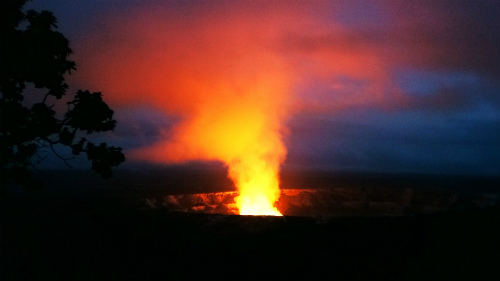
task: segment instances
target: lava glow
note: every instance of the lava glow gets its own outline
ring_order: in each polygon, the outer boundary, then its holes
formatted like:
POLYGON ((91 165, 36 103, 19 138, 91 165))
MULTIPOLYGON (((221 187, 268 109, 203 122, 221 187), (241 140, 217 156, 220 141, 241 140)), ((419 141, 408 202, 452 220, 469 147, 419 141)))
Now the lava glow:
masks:
POLYGON ((236 204, 239 210, 240 215, 265 215, 280 216, 282 215, 273 204, 279 199, 280 192, 278 175, 279 167, 279 163, 273 163, 273 161, 269 161, 262 155, 248 155, 248 157, 244 157, 229 164, 229 176, 235 183, 239 191, 239 196, 235 198, 236 204))

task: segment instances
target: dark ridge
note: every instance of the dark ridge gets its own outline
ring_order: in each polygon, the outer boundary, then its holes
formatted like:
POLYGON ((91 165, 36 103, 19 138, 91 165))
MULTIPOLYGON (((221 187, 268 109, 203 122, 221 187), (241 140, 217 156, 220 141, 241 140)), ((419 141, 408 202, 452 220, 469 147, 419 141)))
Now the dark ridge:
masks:
MULTIPOLYGON (((0 280, 191 280, 195 279, 268 280, 426 280, 430 279, 453 280, 485 280, 497 274, 500 251, 499 205, 464 208, 398 216, 344 216, 333 218, 293 216, 278 217, 236 216, 169 211, 165 208, 146 208, 144 198, 174 194, 186 194, 234 190, 223 169, 203 170, 168 169, 152 171, 139 170, 117 171, 114 178, 104 181, 80 171, 47 171, 43 176, 52 180, 44 190, 32 192, 22 191, 10 185, 0 198, 0 280)), ((498 196, 497 178, 375 174, 355 175, 320 173, 290 173, 284 170, 282 184, 290 188, 319 187, 334 190, 361 189, 375 191, 379 188, 408 189, 457 189, 476 194, 487 191, 498 196)), ((370 193, 371 200, 385 200, 388 194, 370 193)), ((425 197, 419 196, 418 200, 432 203, 436 196, 425 197)), ((334 194, 343 198, 345 194, 334 194)))

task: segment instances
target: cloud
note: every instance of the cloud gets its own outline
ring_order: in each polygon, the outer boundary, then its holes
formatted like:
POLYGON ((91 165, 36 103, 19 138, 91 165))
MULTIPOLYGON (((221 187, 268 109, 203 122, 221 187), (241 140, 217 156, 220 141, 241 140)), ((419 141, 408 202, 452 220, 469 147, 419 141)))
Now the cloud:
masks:
POLYGON ((284 121, 289 113, 292 81, 294 74, 290 69, 289 63, 273 49, 272 43, 279 29, 289 18, 276 17, 269 11, 261 7, 215 6, 200 4, 194 7, 163 7, 142 6, 118 17, 111 16, 107 21, 103 32, 95 35, 97 39, 90 40, 86 46, 87 61, 82 76, 84 80, 108 93, 112 103, 117 105, 146 104, 179 118, 179 122, 171 128, 163 128, 161 139, 150 145, 129 152, 130 158, 161 163, 179 163, 196 160, 221 161, 228 167, 228 176, 234 181, 240 196, 234 199, 241 214, 263 215, 280 214, 273 205, 279 196, 279 167, 285 161, 286 151, 283 141, 284 121))
POLYGON ((500 61, 500 35, 497 31, 500 21, 498 14, 500 14, 500 5, 498 1, 477 1, 473 2, 463 1, 386 1, 386 7, 394 25, 389 29, 392 43, 391 54, 398 64, 408 64, 433 70, 439 69, 446 70, 478 73, 491 79, 498 83, 500 78, 500 65, 496 62, 500 61))
MULTIPOLYGON (((317 99, 323 99, 322 105, 332 104, 337 108, 372 105, 377 106, 387 106, 391 99, 397 99, 398 93, 390 78, 390 67, 371 45, 367 43, 366 34, 358 34, 330 20, 330 11, 335 10, 335 4, 324 2, 295 2, 258 2, 254 6, 242 1, 215 5, 197 3, 191 5, 155 4, 147 3, 111 15, 97 24, 99 27, 77 41, 78 82, 103 91, 114 105, 148 103, 167 110, 172 114, 184 115, 193 110, 192 105, 206 100, 222 87, 246 88, 253 83, 252 79, 262 79, 272 72, 275 80, 280 80, 282 91, 287 92, 287 102, 292 102, 291 110, 307 110, 316 106, 307 96, 317 99), (318 97, 311 87, 321 88, 326 96, 318 97), (210 85, 212 92, 201 89, 199 85, 210 85), (260 77, 256 78, 256 73, 261 73, 260 77), (224 78, 214 80, 215 76, 224 78), (241 77, 247 77, 245 82, 241 77)), ((277 83, 267 78, 267 84, 277 83)))
MULTIPOLYGON (((446 113, 498 100, 500 36, 496 29, 500 5, 493 1, 464 2, 450 1, 376 1, 372 2, 290 1, 170 2, 138 1, 112 9, 76 42, 75 54, 79 69, 74 78, 79 85, 104 92, 105 99, 118 109, 140 106, 161 111, 169 118, 175 116, 175 124, 164 125, 152 122, 155 144, 148 143, 138 156, 154 161, 174 162, 198 158, 208 159, 223 158, 229 161, 251 142, 261 142, 269 131, 271 143, 280 144, 286 137, 286 120, 298 113, 314 116, 342 115, 345 111, 382 109, 389 112, 418 110, 446 113), (222 148, 229 146, 229 142, 219 142, 224 130, 234 131, 230 154, 222 148), (405 84, 399 74, 406 70, 414 80, 405 84), (428 74, 414 78, 417 72, 428 74), (247 137, 250 131, 256 138, 247 137)), ((278 145, 278 162, 282 162, 287 150, 278 145)), ((139 135, 149 133, 136 129, 139 135)))

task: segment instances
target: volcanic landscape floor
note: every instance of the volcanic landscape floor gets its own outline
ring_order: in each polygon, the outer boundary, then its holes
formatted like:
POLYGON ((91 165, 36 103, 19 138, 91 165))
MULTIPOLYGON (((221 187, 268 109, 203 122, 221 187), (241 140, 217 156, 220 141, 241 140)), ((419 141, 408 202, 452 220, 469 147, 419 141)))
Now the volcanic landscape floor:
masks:
MULTIPOLYGON (((292 197, 311 189, 294 189, 288 193, 287 206, 281 206, 285 217, 240 216, 193 211, 189 207, 211 205, 218 200, 185 201, 188 210, 178 210, 167 204, 169 196, 191 198, 193 194, 211 194, 211 189, 194 189, 188 194, 163 187, 166 183, 161 182, 161 189, 140 189, 129 179, 116 177, 116 187, 105 188, 97 187, 81 192, 71 191, 62 183, 60 193, 43 192, 32 195, 13 192, 2 194, 0 204, 0 280, 247 280, 497 280, 500 263, 500 207, 494 196, 470 195, 421 191, 404 182, 376 184, 370 179, 365 185, 355 182, 342 192, 347 185, 335 181, 335 188, 306 197, 292 197), (375 192, 370 186, 392 186, 384 192, 375 192), (362 212, 354 215, 348 213, 356 210, 362 212)), ((325 184, 310 178, 305 181, 318 186, 333 185, 331 180, 324 180, 325 184)), ((200 186, 201 181, 189 174, 188 179, 194 179, 193 186, 200 186)), ((495 191, 496 185, 492 183, 487 185, 489 191, 495 191)), ((166 176, 162 172, 161 177, 174 178, 177 172, 166 176)), ((78 182, 76 175, 68 175, 74 182, 78 182)), ((181 179, 169 181, 174 187, 181 179)))
POLYGON ((500 257, 498 218, 500 214, 499 206, 476 209, 411 216, 345 217, 324 220, 320 218, 291 216, 279 217, 244 216, 175 212, 164 209, 109 209, 104 202, 80 199, 62 202, 30 200, 2 202, 1 233, 1 280, 218 280, 222 279, 243 280, 322 280, 326 279, 343 280, 428 280, 429 275, 442 280, 476 280, 497 274, 500 257))

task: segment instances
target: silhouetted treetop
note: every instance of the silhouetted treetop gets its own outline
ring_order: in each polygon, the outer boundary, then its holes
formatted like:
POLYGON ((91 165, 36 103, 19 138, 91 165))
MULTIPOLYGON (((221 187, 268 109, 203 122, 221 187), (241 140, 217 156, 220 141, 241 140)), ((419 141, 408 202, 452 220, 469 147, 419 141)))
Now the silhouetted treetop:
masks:
POLYGON ((63 113, 55 111, 53 106, 65 96, 68 88, 64 75, 76 69, 74 61, 67 59, 72 52, 69 46, 69 42, 63 34, 57 31, 56 17, 49 11, 38 12, 31 10, 23 12, 22 8, 27 0, 14 0, 0 2, 0 154, 0 182, 4 183, 10 180, 26 185, 36 185, 30 176, 30 169, 43 160, 40 150, 49 149, 68 165, 71 158, 60 155, 57 148, 63 146, 71 147, 74 156, 84 152, 91 163, 91 168, 104 177, 111 176, 111 166, 116 166, 125 160, 120 147, 108 146, 105 142, 97 145, 87 140, 82 135, 113 130, 117 124, 113 117, 113 112, 103 100, 101 92, 78 91, 72 101, 67 102, 67 110, 63 117, 57 117, 63 113), (28 104, 25 100, 25 94, 34 95, 34 91, 26 91, 27 84, 40 89, 39 98, 33 97, 29 100, 38 102, 28 104))

